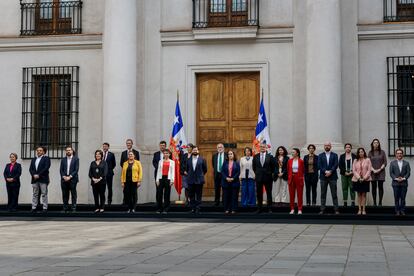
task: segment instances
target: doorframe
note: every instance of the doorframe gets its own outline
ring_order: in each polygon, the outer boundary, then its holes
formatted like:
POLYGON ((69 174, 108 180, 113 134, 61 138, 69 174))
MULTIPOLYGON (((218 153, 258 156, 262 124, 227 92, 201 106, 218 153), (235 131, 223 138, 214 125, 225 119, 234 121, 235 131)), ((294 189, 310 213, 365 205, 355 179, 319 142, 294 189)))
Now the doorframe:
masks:
POLYGON ((266 60, 261 62, 225 63, 210 63, 188 64, 186 66, 185 93, 185 108, 184 115, 187 120, 187 140, 191 142, 196 142, 196 109, 197 101, 196 96, 197 82, 196 75, 200 73, 227 73, 250 72, 259 72, 260 88, 260 93, 263 90, 265 108, 267 113, 266 115, 269 128, 270 128, 271 114, 269 107, 270 92, 269 85, 269 64, 266 60))

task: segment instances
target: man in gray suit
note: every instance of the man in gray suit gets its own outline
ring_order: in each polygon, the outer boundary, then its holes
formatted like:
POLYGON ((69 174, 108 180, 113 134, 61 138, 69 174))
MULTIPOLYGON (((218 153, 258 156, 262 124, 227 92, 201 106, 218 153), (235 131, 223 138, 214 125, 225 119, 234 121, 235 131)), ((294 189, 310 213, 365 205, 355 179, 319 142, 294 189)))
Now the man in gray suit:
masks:
POLYGON ((395 151, 396 159, 390 163, 390 175, 392 179, 392 185, 394 193, 395 205, 395 211, 397 216, 401 215, 405 217, 405 200, 407 192, 408 184, 408 179, 410 176, 410 165, 407 161, 403 160, 403 149, 398 149, 395 151))

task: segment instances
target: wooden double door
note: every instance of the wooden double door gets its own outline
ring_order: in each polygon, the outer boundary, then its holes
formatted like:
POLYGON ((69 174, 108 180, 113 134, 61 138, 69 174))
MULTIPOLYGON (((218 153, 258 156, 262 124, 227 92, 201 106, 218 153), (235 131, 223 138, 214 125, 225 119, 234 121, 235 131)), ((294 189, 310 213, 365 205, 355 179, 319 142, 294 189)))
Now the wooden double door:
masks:
POLYGON ((206 200, 210 199, 214 194, 214 185, 212 161, 212 157, 216 150, 217 143, 223 143, 228 150, 230 148, 236 151, 238 160, 243 155, 243 151, 246 146, 251 147, 253 139, 255 135, 255 130, 259 108, 260 94, 260 76, 259 72, 251 72, 247 73, 215 73, 201 74, 197 75, 197 135, 196 142, 199 147, 200 153, 206 159, 208 167, 203 193, 206 200))

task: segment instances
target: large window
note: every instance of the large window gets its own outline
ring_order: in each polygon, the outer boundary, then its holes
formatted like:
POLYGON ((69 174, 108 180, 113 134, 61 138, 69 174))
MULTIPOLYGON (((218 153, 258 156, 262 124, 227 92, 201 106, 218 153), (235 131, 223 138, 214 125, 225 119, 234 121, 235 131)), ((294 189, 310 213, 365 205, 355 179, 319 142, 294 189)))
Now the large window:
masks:
POLYGON ((410 56, 405 57, 390 57, 387 59, 388 67, 388 111, 389 133, 389 153, 390 155, 394 154, 395 149, 400 147, 405 150, 406 155, 414 156, 414 57, 410 56))
POLYGON ((34 154, 34 149, 38 146, 48 146, 48 155, 52 158, 60 158, 64 156, 64 150, 67 145, 72 145, 76 150, 78 145, 79 94, 79 80, 78 67, 66 67, 32 67, 23 69, 22 114, 22 158, 32 158, 34 154))
POLYGON ((21 35, 42 35, 65 34, 74 34, 81 33, 81 20, 82 22, 81 13, 82 1, 78 0, 20 0, 21 10, 21 35))
POLYGON ((193 28, 222 27, 224 27, 258 26, 259 22, 259 0, 193 0, 193 28))
POLYGON ((384 21, 387 22, 395 22, 414 21, 414 0, 383 0, 384 12, 384 21))

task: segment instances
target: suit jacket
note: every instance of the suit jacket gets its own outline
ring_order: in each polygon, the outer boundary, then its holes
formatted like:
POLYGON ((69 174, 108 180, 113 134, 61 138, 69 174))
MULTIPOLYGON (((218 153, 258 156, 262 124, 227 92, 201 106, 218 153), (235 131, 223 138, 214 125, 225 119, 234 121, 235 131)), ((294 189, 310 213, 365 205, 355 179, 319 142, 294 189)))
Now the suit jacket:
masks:
MULTIPOLYGON (((345 158, 346 154, 345 153, 341 155, 340 154, 339 161, 339 165, 340 173, 341 175, 345 175, 346 169, 346 162, 345 158)), ((352 161, 351 168, 352 170, 352 165, 357 157, 356 156, 354 153, 351 153, 351 157, 352 161)))
POLYGON ((162 152, 158 151, 154 153, 153 157, 152 162, 154 169, 154 179, 157 179, 157 174, 158 170, 159 162, 160 161, 162 157, 161 158, 161 153, 162 152))
MULTIPOLYGON (((304 183, 304 162, 302 159, 298 158, 298 170, 297 175, 302 184, 304 183)), ((292 183, 293 179, 293 172, 292 168, 293 162, 293 158, 288 160, 287 168, 288 180, 288 184, 292 183)))
POLYGON ((6 183, 12 183, 18 185, 20 185, 20 178, 22 171, 22 169, 21 164, 20 164, 16 162, 14 166, 12 171, 10 173, 10 163, 6 165, 6 166, 4 170, 4 176, 6 183), (15 180, 12 182, 7 182, 6 178, 12 178, 15 180))
POLYGON ((221 172, 222 178, 222 187, 225 188, 226 188, 230 185, 228 184, 232 184, 232 187, 240 187, 240 166, 238 162, 236 161, 233 162, 232 171, 232 173, 230 177, 229 170, 229 165, 228 161, 224 161, 221 172), (227 177, 235 179, 232 182, 228 182, 226 179, 227 177))
MULTIPOLYGON (((128 150, 124 150, 126 151, 123 151, 121 155, 120 166, 123 167, 123 165, 128 159, 128 155, 127 157, 128 150)), ((135 156, 135 160, 140 160, 140 155, 138 151, 134 149, 132 149, 133 152, 135 156)))
POLYGON ((184 173, 188 171, 187 166, 188 159, 190 159, 188 154, 181 151, 180 152, 180 175, 184 175, 184 173))
POLYGON ((204 176, 207 172, 207 165, 205 159, 200 156, 199 155, 197 162, 195 170, 193 169, 192 158, 187 159, 187 174, 188 172, 187 178, 187 182, 189 185, 194 184, 202 185, 206 182, 204 176))
POLYGON ((79 165, 79 158, 73 155, 69 170, 69 175, 67 173, 67 157, 65 157, 61 160, 60 167, 60 171, 61 181, 62 183, 66 181, 63 180, 63 176, 73 176, 72 177, 70 181, 72 183, 78 183, 79 179, 78 177, 79 165))
MULTIPOLYGON (((310 173, 308 171, 309 159, 309 155, 305 155, 303 160, 304 162, 304 173, 306 174, 310 173)), ((316 173, 317 174, 319 169, 318 166, 318 155, 314 154, 314 164, 313 162, 314 169, 314 173, 316 173)))
MULTIPOLYGON (((217 179, 220 175, 221 177, 221 173, 219 172, 218 171, 217 162, 218 164, 218 153, 217 151, 214 155, 213 153, 212 159, 212 163, 214 175, 214 179, 217 179)), ((223 165, 225 161, 227 156, 225 152, 223 152, 223 165)))
POLYGON ((391 179, 392 177, 392 184, 393 186, 400 185, 408 185, 408 178, 410 177, 410 173, 411 169, 410 170, 410 165, 407 161, 403 160, 402 170, 400 171, 397 160, 393 160, 390 164, 390 168, 389 168, 391 179), (395 179, 400 176, 404 178, 406 179, 402 182, 397 182, 395 179))
POLYGON ((49 176, 49 169, 51 164, 50 159, 48 156, 43 155, 39 163, 37 170, 35 164, 37 157, 34 157, 31 161, 30 168, 29 166, 29 171, 32 177, 31 183, 38 183, 36 182, 42 183, 49 184, 50 181, 49 176), (34 179, 33 175, 39 175, 39 179, 34 179))
MULTIPOLYGON (((282 174, 282 179, 287 181, 288 179, 287 167, 289 159, 289 157, 288 156, 284 156, 282 164, 282 170, 283 176, 282 174)), ((278 157, 276 157, 274 158, 275 166, 273 177, 273 180, 275 181, 280 177, 278 176, 279 170, 279 164, 278 157)))
POLYGON ((320 172, 320 176, 319 176, 321 180, 337 180, 338 178, 337 172, 338 164, 338 157, 336 153, 332 152, 330 152, 329 164, 327 164, 327 161, 325 152, 319 154, 318 161, 318 167, 320 172), (331 171, 332 173, 330 177, 329 178, 325 177, 325 172, 327 171, 331 171))
POLYGON ((109 151, 107 153, 106 161, 108 168, 108 174, 109 176, 114 175, 114 170, 116 166, 116 159, 114 153, 113 153, 109 151))
POLYGON ((272 173, 274 172, 275 166, 275 160, 273 156, 267 153, 265 159, 264 165, 262 167, 260 160, 260 153, 259 153, 254 156, 253 161, 253 169, 255 173, 255 179, 257 183, 261 183, 268 184, 273 182, 272 173))

